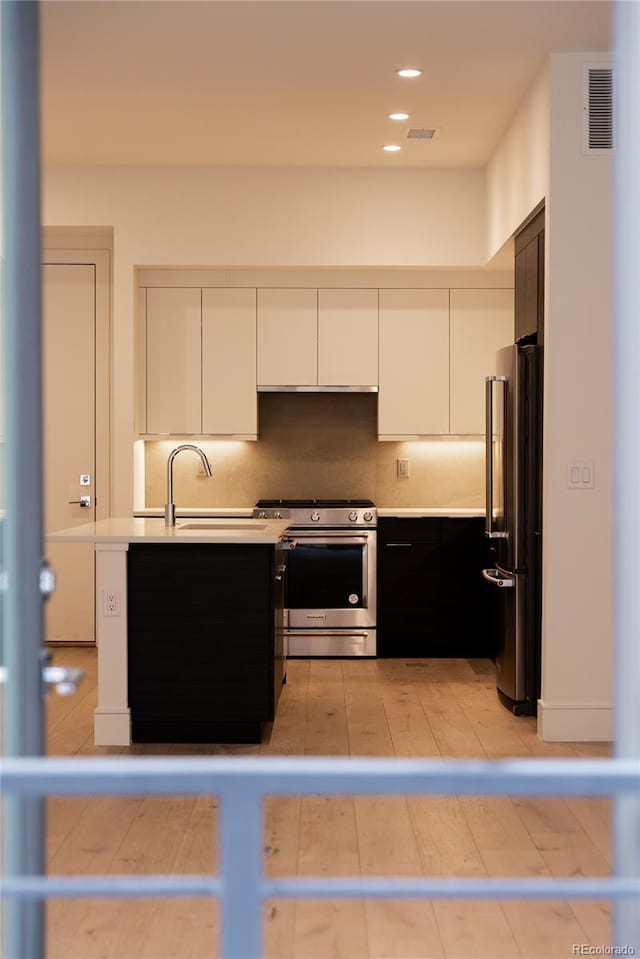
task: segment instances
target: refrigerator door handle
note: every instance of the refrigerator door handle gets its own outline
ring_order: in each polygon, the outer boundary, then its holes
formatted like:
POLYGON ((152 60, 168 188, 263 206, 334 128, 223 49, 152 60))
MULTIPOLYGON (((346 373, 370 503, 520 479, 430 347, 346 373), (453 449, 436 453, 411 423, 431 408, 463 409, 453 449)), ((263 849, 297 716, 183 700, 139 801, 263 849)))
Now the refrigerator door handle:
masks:
POLYGON ((494 376, 485 377, 486 419, 486 431, 485 435, 486 451, 486 501, 485 534, 487 538, 506 538, 507 533, 495 530, 493 524, 493 503, 494 487, 493 452, 493 382, 506 383, 506 376, 494 376))
POLYGON ((506 576, 499 570, 495 568, 482 569, 482 575, 484 579, 493 585, 499 588, 514 588, 515 579, 506 576))

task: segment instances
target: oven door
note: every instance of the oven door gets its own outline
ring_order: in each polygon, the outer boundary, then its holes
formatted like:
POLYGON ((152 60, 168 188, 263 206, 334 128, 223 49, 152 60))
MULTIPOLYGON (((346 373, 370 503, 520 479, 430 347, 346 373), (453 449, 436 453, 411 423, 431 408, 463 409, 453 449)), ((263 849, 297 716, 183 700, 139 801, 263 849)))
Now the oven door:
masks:
POLYGON ((368 529, 362 531, 324 530, 292 532, 284 542, 288 548, 286 598, 287 617, 289 629, 375 627, 376 598, 375 593, 375 553, 376 531, 368 529))

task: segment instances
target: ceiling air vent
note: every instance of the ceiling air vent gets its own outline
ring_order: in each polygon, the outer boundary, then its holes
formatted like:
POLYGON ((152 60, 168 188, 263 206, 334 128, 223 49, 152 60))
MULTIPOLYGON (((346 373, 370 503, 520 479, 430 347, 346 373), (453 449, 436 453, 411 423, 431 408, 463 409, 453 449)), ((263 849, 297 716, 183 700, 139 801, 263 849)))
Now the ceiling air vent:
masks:
POLYGON ((601 64, 584 64, 583 127, 583 154, 598 154, 611 151, 613 147, 613 71, 611 65, 601 64))
POLYGON ((404 131, 404 139, 411 140, 430 140, 435 137, 437 130, 434 128, 408 127, 404 131))

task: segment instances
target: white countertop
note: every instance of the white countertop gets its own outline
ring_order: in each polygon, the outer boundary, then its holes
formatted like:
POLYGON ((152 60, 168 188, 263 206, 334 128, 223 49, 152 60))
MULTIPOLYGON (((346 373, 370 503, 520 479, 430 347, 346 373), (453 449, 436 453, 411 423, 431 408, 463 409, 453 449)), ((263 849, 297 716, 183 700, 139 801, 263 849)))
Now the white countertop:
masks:
POLYGON ((184 544, 203 543, 232 544, 276 544, 288 526, 287 521, 240 519, 236 522, 217 518, 195 520, 203 525, 197 529, 187 529, 183 527, 189 520, 179 518, 175 527, 165 527, 163 518, 111 518, 57 531, 47 535, 46 540, 53 542, 136 543, 180 543, 184 544))
MULTIPOLYGON (((383 517, 413 518, 442 517, 480 517, 486 515, 483 507, 417 507, 378 507, 378 516, 383 517)), ((179 508, 175 511, 179 521, 188 517, 199 518, 212 517, 218 518, 231 517, 236 518, 251 517, 253 508, 249 507, 216 508, 212 507, 204 508, 179 508)), ((163 517, 164 513, 162 508, 155 507, 136 510, 135 516, 148 518, 163 517)))
MULTIPOLYGON (((252 518, 253 509, 252 505, 245 507, 176 507, 176 515, 178 519, 183 518, 203 518, 207 517, 214 518, 234 517, 235 518, 252 518)), ((164 511, 163 507, 149 507, 134 510, 134 516, 146 518, 164 517, 164 511)))
MULTIPOLYGON (((103 543, 108 542, 189 543, 276 544, 290 524, 285 520, 255 520, 250 518, 251 510, 217 511, 204 509, 179 512, 175 527, 165 527, 162 515, 112 518, 59 530, 47 535, 46 540, 53 542, 84 542, 103 543), (200 524, 200 528, 184 528, 192 523, 200 524)), ((478 508, 445 508, 417 507, 405 508, 387 507, 378 509, 378 516, 383 517, 412 518, 447 517, 453 518, 484 516, 484 511, 478 508)))

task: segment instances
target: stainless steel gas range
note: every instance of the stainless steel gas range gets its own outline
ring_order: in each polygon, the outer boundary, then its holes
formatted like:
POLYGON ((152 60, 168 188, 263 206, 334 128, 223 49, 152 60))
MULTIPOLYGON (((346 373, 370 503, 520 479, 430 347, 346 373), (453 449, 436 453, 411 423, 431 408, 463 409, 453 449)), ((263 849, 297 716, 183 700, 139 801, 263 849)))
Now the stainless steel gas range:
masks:
POLYGON ((285 597, 285 635, 289 656, 351 657, 376 655, 376 559, 377 511, 370 499, 346 500, 259 500, 253 512, 254 518, 274 518, 291 520, 284 542, 287 558, 285 597))

